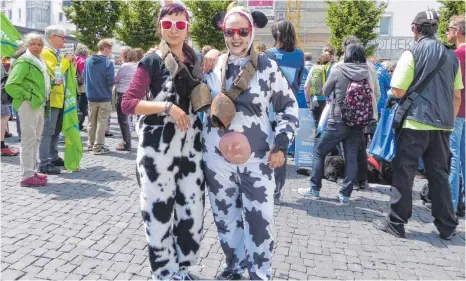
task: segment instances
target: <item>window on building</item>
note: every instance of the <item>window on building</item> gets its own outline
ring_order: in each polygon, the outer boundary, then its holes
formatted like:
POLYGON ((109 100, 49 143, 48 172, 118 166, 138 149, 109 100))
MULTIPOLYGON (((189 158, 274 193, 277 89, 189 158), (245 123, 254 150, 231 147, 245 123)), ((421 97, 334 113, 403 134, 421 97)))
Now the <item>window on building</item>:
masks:
POLYGON ((12 10, 8 10, 8 19, 11 20, 12 20, 12 10))
POLYGON ((21 8, 19 8, 18 11, 18 19, 21 20, 22 16, 21 12, 21 8))
POLYGON ((63 15, 64 14, 60 12, 59 15, 58 21, 61 22, 62 22, 64 17, 63 15))
POLYGON ((379 35, 384 36, 390 36, 391 34, 391 28, 392 20, 391 16, 384 16, 381 20, 379 26, 379 35))
POLYGON ((1 7, 2 9, 6 8, 6 3, 4 0, 2 1, 1 2, 1 7))

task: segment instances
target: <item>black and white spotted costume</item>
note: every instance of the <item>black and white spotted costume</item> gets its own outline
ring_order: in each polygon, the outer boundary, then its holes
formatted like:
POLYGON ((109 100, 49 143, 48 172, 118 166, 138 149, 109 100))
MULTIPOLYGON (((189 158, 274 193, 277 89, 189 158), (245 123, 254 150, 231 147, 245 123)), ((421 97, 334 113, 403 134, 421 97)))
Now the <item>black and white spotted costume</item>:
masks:
MULTIPOLYGON (((181 108, 188 114, 192 126, 185 132, 178 130, 173 119, 168 115, 164 113, 141 117, 138 130, 139 142, 137 156, 137 171, 140 179, 141 189, 140 199, 142 216, 145 224, 149 255, 149 259, 153 280, 164 280, 171 279, 173 275, 186 270, 191 265, 195 264, 199 253, 201 235, 203 224, 203 211, 205 200, 205 184, 203 172, 201 136, 202 122, 192 109, 189 97, 190 86, 184 75, 164 64, 163 56, 169 51, 167 44, 163 40, 160 46, 160 54, 151 54, 144 57, 139 66, 145 68, 151 77, 151 90, 154 101, 167 101, 172 102, 181 108), (173 73, 177 73, 173 79, 173 73)), ((200 79, 200 66, 195 63, 193 73, 197 71, 200 79)), ((186 44, 183 49, 195 53, 186 44)))
MULTIPOLYGON (((204 129, 202 134, 204 142, 203 146, 206 182, 209 189, 209 194, 215 221, 219 234, 220 242, 226 257, 226 270, 238 273, 242 273, 246 267, 249 271, 250 277, 254 280, 260 279, 265 280, 271 278, 271 264, 274 241, 273 204, 273 197, 275 186, 273 171, 268 164, 268 157, 274 138, 268 115, 269 104, 273 104, 275 109, 277 125, 275 134, 285 133, 290 141, 298 128, 298 106, 294 95, 285 78, 280 71, 275 61, 271 60, 265 55, 258 55, 258 69, 251 81, 247 90, 243 92, 235 102, 236 114, 230 126, 223 132, 212 125, 211 117, 207 117, 207 125, 204 129), (223 135, 230 132, 238 132, 246 136, 251 147, 251 154, 247 162, 239 165, 231 164, 222 156, 219 147, 220 140, 223 135)), ((204 76, 214 98, 220 92, 222 63, 225 59, 223 54, 210 74, 204 76)), ((250 57, 233 59, 229 58, 226 74, 226 88, 230 87, 233 78, 237 76, 242 66, 248 61, 250 57)))

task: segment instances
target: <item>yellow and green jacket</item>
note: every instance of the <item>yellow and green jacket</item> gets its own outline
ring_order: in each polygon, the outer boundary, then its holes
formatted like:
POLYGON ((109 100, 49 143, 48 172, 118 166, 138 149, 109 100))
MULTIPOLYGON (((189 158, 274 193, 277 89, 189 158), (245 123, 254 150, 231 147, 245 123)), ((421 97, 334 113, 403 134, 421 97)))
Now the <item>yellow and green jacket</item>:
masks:
MULTIPOLYGON (((55 68, 59 62, 59 59, 53 49, 47 46, 43 48, 41 56, 44 60, 47 66, 47 71, 51 79, 53 85, 51 89, 50 98, 50 107, 57 108, 64 108, 64 101, 65 95, 64 84, 57 85, 53 84, 55 77, 55 68)), ((61 59, 61 70, 63 77, 65 72, 67 71, 71 63, 66 59, 61 59)))

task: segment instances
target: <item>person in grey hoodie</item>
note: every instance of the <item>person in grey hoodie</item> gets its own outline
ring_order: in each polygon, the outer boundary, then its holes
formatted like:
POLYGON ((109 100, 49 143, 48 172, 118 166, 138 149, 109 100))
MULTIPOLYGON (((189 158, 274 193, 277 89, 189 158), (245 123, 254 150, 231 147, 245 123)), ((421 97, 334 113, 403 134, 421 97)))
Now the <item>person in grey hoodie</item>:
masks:
POLYGON ((354 184, 358 177, 358 166, 357 162, 358 152, 360 145, 363 140, 363 127, 354 126, 350 127, 342 120, 340 105, 345 101, 348 85, 353 81, 359 81, 369 78, 368 66, 366 60, 364 47, 360 44, 351 44, 345 49, 344 59, 344 63, 334 66, 326 83, 323 88, 324 95, 333 100, 333 105, 330 111, 326 128, 319 139, 315 147, 310 188, 302 189, 297 190, 301 194, 315 200, 319 199, 324 173, 324 163, 325 157, 339 142, 343 142, 345 162, 345 177, 342 182, 338 197, 340 204, 348 204, 353 188, 354 184))
POLYGON ((89 103, 89 119, 88 132, 89 138, 88 145, 88 149, 94 151, 94 154, 104 154, 109 152, 109 149, 104 146, 105 142, 105 132, 108 119, 112 111, 112 88, 115 82, 114 66, 110 58, 112 51, 112 45, 110 41, 104 39, 99 41, 97 47, 99 52, 88 57, 85 64, 84 79, 86 89, 86 93, 89 103))

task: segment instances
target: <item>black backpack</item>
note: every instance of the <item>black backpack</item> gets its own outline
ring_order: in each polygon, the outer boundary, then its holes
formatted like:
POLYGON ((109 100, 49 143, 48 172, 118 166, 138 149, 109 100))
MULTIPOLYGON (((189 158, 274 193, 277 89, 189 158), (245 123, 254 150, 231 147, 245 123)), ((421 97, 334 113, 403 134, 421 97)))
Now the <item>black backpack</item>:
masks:
POLYGON ((8 75, 7 75, 1 79, 1 103, 4 104, 11 104, 12 102, 12 97, 9 95, 8 94, 5 89, 5 85, 7 81, 8 77, 8 75))

